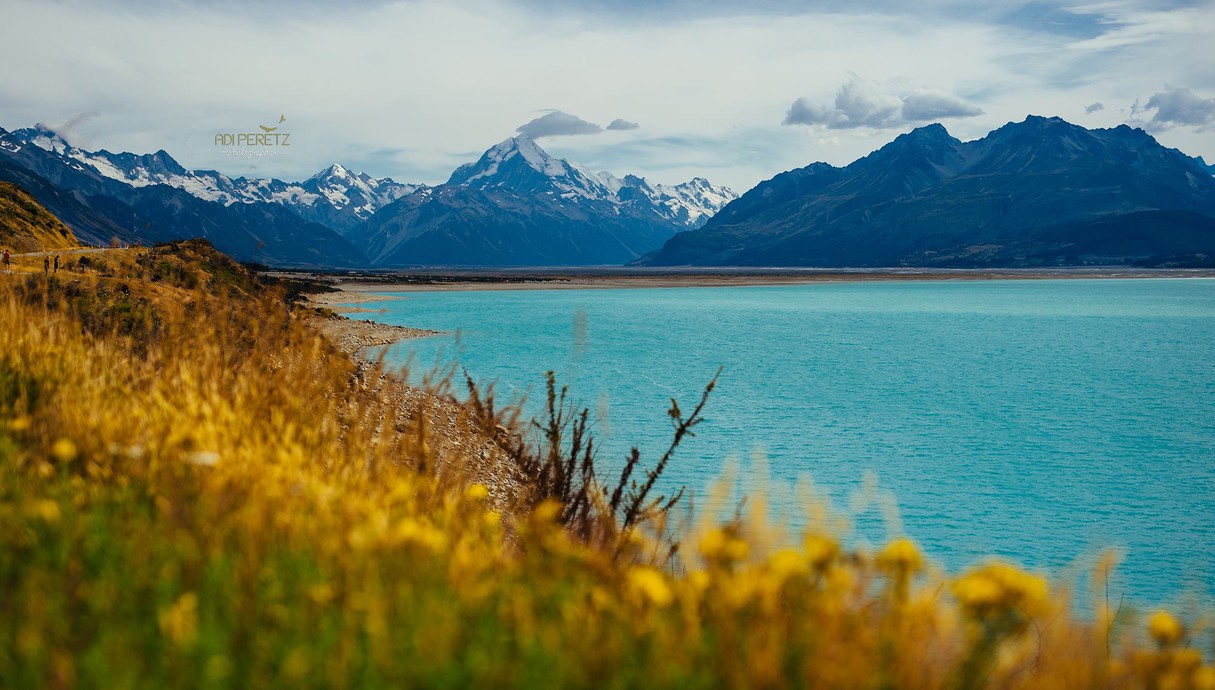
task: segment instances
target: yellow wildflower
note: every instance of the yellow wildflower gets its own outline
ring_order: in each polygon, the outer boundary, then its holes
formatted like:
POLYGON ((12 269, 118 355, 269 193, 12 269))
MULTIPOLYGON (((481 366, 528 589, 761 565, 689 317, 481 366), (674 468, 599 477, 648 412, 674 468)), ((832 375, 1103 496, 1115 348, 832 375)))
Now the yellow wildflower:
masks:
POLYGON ((1157 680, 1156 685, 1156 690, 1186 690, 1184 680, 1180 674, 1173 671, 1167 671, 1160 676, 1157 680))
POLYGON ((556 521, 559 517, 563 508, 559 502, 552 500, 545 500, 538 505, 533 509, 531 517, 533 522, 538 523, 551 523, 556 521))
POLYGON ((396 537, 405 543, 416 544, 436 553, 443 551, 446 547, 448 542, 447 536, 443 531, 423 522, 409 518, 405 518, 398 525, 396 529, 396 537))
POLYGON ((1003 593, 1001 588, 997 582, 985 577, 968 576, 962 578, 954 583, 953 590, 955 596, 963 607, 972 610, 982 610, 996 606, 1000 601, 1003 593))
POLYGON ((711 577, 708 572, 701 570, 696 570, 688 574, 687 581, 692 588, 698 592, 704 592, 709 586, 711 582, 711 577))
POLYGON ((177 601, 159 613, 159 624, 162 633, 179 646, 186 646, 193 643, 197 636, 197 629, 198 617, 197 613, 198 603, 196 593, 188 592, 180 596, 177 601))
POLYGON ((815 569, 820 570, 824 568, 837 558, 840 551, 838 543, 829 537, 815 534, 809 534, 804 539, 803 546, 807 559, 815 569))
POLYGON ((75 459, 78 452, 76 444, 69 439, 65 438, 60 438, 52 445, 51 452, 52 456, 61 462, 69 462, 75 459))
POLYGON ((848 592, 854 587, 855 581, 852 569, 839 567, 827 570, 824 586, 827 593, 832 595, 841 596, 848 592))
POLYGON ((1202 661, 1202 654, 1196 649, 1189 648, 1177 651, 1174 657, 1173 662, 1176 667, 1185 671, 1191 671, 1199 667, 1202 661))
POLYGON ((981 614, 991 610, 1023 609, 1040 605, 1047 600, 1047 588, 1044 579, 1026 573, 1010 565, 1002 563, 991 563, 969 573, 954 583, 953 591, 960 604, 972 613, 981 614))
POLYGON ((52 500, 40 500, 35 502, 29 507, 28 512, 32 515, 36 516, 48 523, 57 523, 61 517, 61 511, 58 503, 52 500))
POLYGON ((923 558, 915 544, 907 539, 898 539, 889 543, 878 556, 877 561, 879 566, 892 570, 911 572, 919 571, 923 564, 923 558))
POLYGON ((653 568, 645 567, 635 567, 628 572, 627 579, 630 590, 659 607, 663 607, 669 604, 674 599, 674 594, 662 574, 653 568))
POLYGON ((778 580, 783 581, 796 576, 809 575, 809 566, 803 554, 793 549, 783 549, 773 554, 769 561, 769 567, 778 580))
POLYGON ((1159 610, 1150 617, 1148 627, 1151 637, 1161 646, 1167 646, 1176 642, 1181 638, 1183 630, 1181 624, 1167 611, 1159 610))
POLYGON ((1215 668, 1207 666, 1197 669, 1192 676, 1192 683, 1194 690, 1215 690, 1215 668))
POLYGON ((723 550, 727 537, 722 530, 718 529, 708 531, 699 539, 698 547, 701 555, 707 559, 715 559, 723 550))
POLYGON ((749 545, 744 541, 734 536, 731 530, 720 528, 716 528, 704 534, 701 538, 698 545, 700 553, 707 561, 730 563, 741 560, 749 554, 749 545))
POLYGON ((603 611, 611 608, 615 600, 609 592, 604 587, 596 586, 591 589, 590 596, 591 604, 597 611, 603 611))

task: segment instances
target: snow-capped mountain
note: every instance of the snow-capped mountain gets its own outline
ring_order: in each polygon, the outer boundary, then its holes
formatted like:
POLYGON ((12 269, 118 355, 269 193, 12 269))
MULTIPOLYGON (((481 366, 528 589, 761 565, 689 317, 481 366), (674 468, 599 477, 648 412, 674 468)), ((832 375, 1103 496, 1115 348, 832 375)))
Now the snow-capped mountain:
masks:
POLYGON ((675 185, 655 184, 637 176, 593 172, 547 153, 527 136, 513 137, 487 150, 478 160, 459 167, 445 184, 433 188, 372 177, 335 164, 301 182, 231 176, 212 170, 188 170, 163 150, 148 154, 90 151, 72 144, 42 125, 0 134, 0 177, 24 187, 63 220, 86 242, 104 244, 115 241, 148 243, 201 235, 237 259, 278 265, 397 266, 436 264, 469 265, 579 265, 624 263, 656 249, 676 233, 697 228, 737 195, 702 178, 675 185))
POLYGON ((550 156, 529 137, 521 135, 505 140, 485 151, 477 161, 462 165, 454 171, 447 182, 448 186, 462 186, 480 189, 509 188, 515 191, 541 193, 556 192, 564 198, 600 198, 604 196, 604 187, 591 173, 564 160, 550 156))
MULTIPOLYGON (((81 241, 99 246, 117 242, 144 244, 197 237, 209 239, 217 248, 235 258, 277 266, 354 267, 366 264, 363 253, 335 232, 330 225, 309 221, 284 202, 250 199, 224 204, 216 196, 236 193, 241 187, 225 176, 187 171, 163 151, 148 155, 93 153, 73 146, 44 127, 0 134, 0 179, 18 185, 72 229, 81 241)), ((317 202, 311 207, 339 212, 326 202, 317 202)))
POLYGON ((138 188, 161 184, 183 190, 200 199, 228 205, 240 203, 276 203, 293 209, 306 220, 325 224, 341 233, 366 220, 377 210, 401 197, 418 191, 424 185, 402 184, 388 178, 373 178, 363 173, 355 173, 335 164, 302 182, 287 182, 272 178, 233 178, 213 170, 187 170, 162 149, 152 154, 112 153, 106 150, 90 151, 72 145, 45 126, 37 125, 0 136, 0 146, 15 154, 24 145, 35 146, 60 157, 70 165, 79 169, 86 166, 104 177, 138 188))
POLYGON ((352 217, 358 221, 365 221, 381 208, 402 197, 426 189, 426 185, 400 183, 388 178, 374 178, 364 173, 356 173, 338 164, 334 164, 298 185, 307 193, 323 198, 332 207, 339 210, 348 209, 352 217))
POLYGON ((674 186, 653 184, 633 174, 620 178, 608 173, 596 173, 545 152, 531 138, 518 135, 489 148, 478 160, 458 167, 444 185, 405 197, 383 208, 349 237, 365 251, 373 264, 386 267, 431 264, 476 265, 576 265, 624 263, 654 250, 675 233, 696 228, 737 195, 700 178, 674 186))
POLYGON ((702 177, 676 185, 653 184, 635 174, 619 178, 607 172, 593 172, 569 161, 551 156, 529 137, 521 135, 504 140, 486 151, 477 161, 460 166, 453 173, 446 184, 486 190, 510 190, 516 193, 545 195, 576 203, 584 201, 605 201, 624 208, 646 202, 653 206, 655 213, 675 224, 689 229, 701 226, 721 208, 738 196, 729 188, 713 185, 702 177))
POLYGON ((626 198, 639 193, 650 200, 658 213, 671 221, 694 229, 703 225, 723 207, 739 196, 728 187, 714 185, 704 178, 699 177, 676 185, 652 184, 643 178, 627 174, 622 180, 606 172, 600 172, 597 177, 620 198, 626 198))

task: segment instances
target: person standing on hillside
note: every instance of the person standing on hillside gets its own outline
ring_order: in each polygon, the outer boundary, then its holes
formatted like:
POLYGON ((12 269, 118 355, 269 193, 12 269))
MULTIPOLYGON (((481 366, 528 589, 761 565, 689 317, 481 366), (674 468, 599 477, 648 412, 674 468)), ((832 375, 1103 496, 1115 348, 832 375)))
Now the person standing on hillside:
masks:
POLYGON ((44 255, 44 275, 49 275, 50 269, 50 259, 49 255, 44 255))
POLYGON ((6 272, 10 271, 11 257, 10 250, 6 248, 3 252, 2 259, 3 267, 6 272))
POLYGON ((60 266, 60 255, 55 255, 53 264, 54 268, 54 273, 57 274, 60 266))

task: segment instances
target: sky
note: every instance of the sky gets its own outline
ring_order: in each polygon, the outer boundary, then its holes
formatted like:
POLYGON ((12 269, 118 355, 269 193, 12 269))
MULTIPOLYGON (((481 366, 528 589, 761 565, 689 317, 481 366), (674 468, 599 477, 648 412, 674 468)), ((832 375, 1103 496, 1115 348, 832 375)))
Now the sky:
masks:
POLYGON ((346 0, 4 0, 5 40, 0 46, 0 126, 9 130, 44 122, 81 148, 144 153, 164 149, 186 167, 289 180, 303 179, 333 163, 404 182, 441 183, 458 167, 509 136, 527 132, 546 150, 591 169, 642 175, 655 182, 674 183, 700 176, 743 192, 764 178, 817 161, 845 165, 917 126, 940 121, 954 136, 967 141, 1030 114, 1060 117, 1087 127, 1141 126, 1166 145, 1215 163, 1215 0, 1111 2, 900 0, 598 0, 346 0), (253 157, 215 141, 218 133, 261 132, 260 125, 289 135, 288 146, 261 147, 253 157))

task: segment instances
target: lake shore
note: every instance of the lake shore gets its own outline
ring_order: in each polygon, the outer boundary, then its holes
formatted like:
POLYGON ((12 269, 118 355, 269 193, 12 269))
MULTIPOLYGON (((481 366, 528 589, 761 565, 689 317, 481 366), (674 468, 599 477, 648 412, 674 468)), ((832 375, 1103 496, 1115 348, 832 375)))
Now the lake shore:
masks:
MULTIPOLYGON (((487 436, 476 420, 457 402, 424 387, 409 384, 401 372, 380 368, 381 359, 370 349, 416 338, 438 335, 438 331, 385 324, 370 320, 354 319, 338 314, 317 314, 308 319, 312 327, 354 362, 360 384, 374 386, 392 414, 392 423, 400 426, 423 410, 427 416, 434 459, 439 467, 462 466, 472 479, 486 488, 488 504, 504 515, 516 510, 520 496, 526 495, 526 480, 510 456, 492 436, 487 436)), ((512 530, 505 538, 509 544, 514 538, 512 530)), ((345 293, 323 293, 338 296, 345 293)))
POLYGON ((935 269, 913 268, 872 269, 715 269, 711 268, 671 270, 587 267, 571 268, 479 269, 429 269, 386 273, 340 274, 299 271, 278 271, 267 273, 272 276, 318 283, 337 291, 312 295, 313 302, 339 313, 370 312, 361 305, 392 298, 368 293, 493 290, 526 290, 719 287, 765 286, 849 282, 1083 279, 1188 278, 1214 278, 1214 269, 1150 269, 1110 267, 1045 269, 935 269))
POLYGON ((366 348, 388 345, 411 339, 439 335, 438 331, 386 324, 371 320, 351 319, 337 313, 333 318, 317 318, 314 323, 318 330, 328 338, 342 351, 353 356, 362 356, 366 348))

